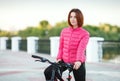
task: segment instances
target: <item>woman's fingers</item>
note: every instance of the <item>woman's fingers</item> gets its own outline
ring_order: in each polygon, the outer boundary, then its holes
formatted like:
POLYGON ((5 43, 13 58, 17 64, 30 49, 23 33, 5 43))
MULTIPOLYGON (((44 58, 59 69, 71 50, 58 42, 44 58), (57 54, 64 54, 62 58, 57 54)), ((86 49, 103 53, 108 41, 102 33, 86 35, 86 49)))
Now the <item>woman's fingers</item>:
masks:
POLYGON ((82 62, 78 61, 74 63, 73 69, 75 69, 75 70, 79 69, 80 65, 81 67, 81 63, 82 62))
POLYGON ((62 60, 60 59, 59 59, 55 62, 57 63, 62 60))

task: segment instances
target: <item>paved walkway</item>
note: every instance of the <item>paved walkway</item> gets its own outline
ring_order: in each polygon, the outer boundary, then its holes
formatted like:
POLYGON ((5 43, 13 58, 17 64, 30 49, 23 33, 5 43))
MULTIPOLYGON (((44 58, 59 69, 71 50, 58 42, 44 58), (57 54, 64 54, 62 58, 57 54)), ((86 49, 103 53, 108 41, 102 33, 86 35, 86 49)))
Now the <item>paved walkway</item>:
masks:
MULTIPOLYGON (((0 49, 0 81, 45 81, 45 79, 43 73, 44 69, 50 64, 38 62, 34 62, 34 60, 35 59, 31 58, 31 54, 27 54, 26 52, 12 52, 8 50, 6 51, 1 51, 0 49)), ((86 63, 87 75, 87 80, 85 81, 120 81, 120 64, 110 63, 86 63)), ((47 58, 53 61, 55 61, 55 58, 50 57, 50 55, 42 54, 36 54, 39 55, 43 57, 47 58)), ((63 75, 64 77, 67 76, 67 70, 63 75)), ((72 78, 72 81, 74 81, 74 78, 72 78)))

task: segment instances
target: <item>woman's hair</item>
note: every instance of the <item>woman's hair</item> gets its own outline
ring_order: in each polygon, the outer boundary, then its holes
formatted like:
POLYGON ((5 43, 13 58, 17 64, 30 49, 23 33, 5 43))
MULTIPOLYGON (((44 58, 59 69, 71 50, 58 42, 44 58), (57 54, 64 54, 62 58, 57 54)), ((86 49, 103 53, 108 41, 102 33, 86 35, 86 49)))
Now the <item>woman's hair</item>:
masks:
POLYGON ((71 10, 68 15, 68 23, 71 27, 72 25, 70 22, 70 16, 72 12, 75 12, 78 25, 78 27, 82 27, 82 26, 84 22, 84 18, 82 13, 79 9, 75 8, 71 10))

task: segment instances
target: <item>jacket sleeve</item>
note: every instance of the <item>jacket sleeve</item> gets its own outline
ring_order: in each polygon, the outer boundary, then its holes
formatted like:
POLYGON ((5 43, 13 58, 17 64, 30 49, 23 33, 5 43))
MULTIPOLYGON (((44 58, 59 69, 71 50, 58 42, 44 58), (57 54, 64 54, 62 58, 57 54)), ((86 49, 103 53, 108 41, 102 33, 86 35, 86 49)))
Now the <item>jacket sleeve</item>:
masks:
POLYGON ((58 52, 57 59, 61 59, 62 60, 63 48, 63 39, 64 41, 63 36, 63 29, 60 35, 59 46, 58 52))
POLYGON ((86 47, 88 43, 89 37, 89 33, 86 34, 82 37, 78 46, 77 52, 76 61, 79 61, 83 63, 85 60, 86 59, 85 54, 86 47))

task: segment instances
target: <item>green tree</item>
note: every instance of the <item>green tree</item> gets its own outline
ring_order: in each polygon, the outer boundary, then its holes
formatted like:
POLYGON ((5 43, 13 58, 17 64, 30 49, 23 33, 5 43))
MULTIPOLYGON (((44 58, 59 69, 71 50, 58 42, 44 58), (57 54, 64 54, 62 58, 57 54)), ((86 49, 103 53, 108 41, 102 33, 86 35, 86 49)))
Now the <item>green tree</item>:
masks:
POLYGON ((47 29, 49 25, 49 22, 46 20, 42 20, 40 23, 40 27, 43 29, 47 29))
POLYGON ((63 21, 61 22, 57 22, 54 27, 67 27, 68 25, 67 21, 63 21))

